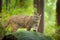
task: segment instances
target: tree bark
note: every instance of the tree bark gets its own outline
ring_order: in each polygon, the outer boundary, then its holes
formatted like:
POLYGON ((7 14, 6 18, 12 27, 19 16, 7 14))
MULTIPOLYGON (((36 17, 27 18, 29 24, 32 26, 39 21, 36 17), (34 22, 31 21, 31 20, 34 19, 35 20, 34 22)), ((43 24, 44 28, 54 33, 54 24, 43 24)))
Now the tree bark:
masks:
POLYGON ((40 16, 41 14, 41 17, 39 18, 41 18, 38 29, 38 32, 43 33, 44 31, 44 0, 34 0, 34 7, 38 8, 37 9, 37 14, 38 12, 40 16))
POLYGON ((9 5, 11 0, 6 0, 6 11, 8 12, 10 9, 9 5), (9 7, 9 8, 8 9, 8 7, 9 7))
POLYGON ((37 4, 38 8, 37 6, 38 9, 37 10, 39 14, 40 16, 41 14, 41 16, 40 20, 41 18, 40 23, 38 28, 38 32, 43 33, 44 31, 44 0, 40 0, 39 2, 38 0, 38 6, 37 4))
POLYGON ((0 13, 2 10, 2 0, 0 0, 0 13))
POLYGON ((57 25, 60 26, 60 0, 57 0, 56 7, 56 14, 57 12, 56 16, 57 20, 57 25))
POLYGON ((59 28, 57 32, 58 33, 60 33, 60 0, 57 0, 56 7, 56 13, 57 25, 58 29, 59 28))

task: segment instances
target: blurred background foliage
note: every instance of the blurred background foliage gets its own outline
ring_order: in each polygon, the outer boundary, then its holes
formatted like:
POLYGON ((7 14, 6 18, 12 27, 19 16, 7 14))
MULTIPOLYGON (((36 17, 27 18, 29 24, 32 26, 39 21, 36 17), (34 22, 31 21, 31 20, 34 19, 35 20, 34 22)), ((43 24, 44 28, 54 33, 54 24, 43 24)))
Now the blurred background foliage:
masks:
POLYGON ((45 26, 45 33, 49 34, 47 35, 54 34, 51 32, 55 32, 56 28, 56 0, 45 0, 45 4, 44 11, 44 20, 45 24, 44 22, 45 26))

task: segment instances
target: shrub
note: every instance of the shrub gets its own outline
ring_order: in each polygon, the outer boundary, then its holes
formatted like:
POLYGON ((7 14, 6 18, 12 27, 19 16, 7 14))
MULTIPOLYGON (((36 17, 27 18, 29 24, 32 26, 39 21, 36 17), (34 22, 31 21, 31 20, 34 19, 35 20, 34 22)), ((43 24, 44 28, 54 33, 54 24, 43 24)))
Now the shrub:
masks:
POLYGON ((51 40, 53 39, 49 36, 47 36, 43 34, 36 32, 23 31, 18 31, 20 32, 17 32, 10 34, 4 36, 3 40, 51 40))
POLYGON ((25 31, 18 31, 20 32, 16 32, 12 34, 16 36, 15 37, 19 40, 51 40, 53 39, 49 36, 47 36, 37 32, 33 32, 25 31))

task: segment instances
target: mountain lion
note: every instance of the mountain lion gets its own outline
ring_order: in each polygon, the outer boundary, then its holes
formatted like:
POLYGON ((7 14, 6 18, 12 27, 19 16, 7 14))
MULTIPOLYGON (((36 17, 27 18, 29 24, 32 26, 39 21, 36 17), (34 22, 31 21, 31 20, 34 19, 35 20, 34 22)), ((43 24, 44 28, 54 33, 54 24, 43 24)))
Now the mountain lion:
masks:
POLYGON ((36 14, 33 15, 35 16, 28 16, 16 15, 11 16, 7 21, 4 27, 6 28, 6 26, 7 28, 10 23, 12 27, 12 32, 14 32, 19 28, 27 28, 27 31, 30 31, 33 26, 34 30, 38 30, 37 29, 39 25, 41 15, 40 15, 36 13, 36 14))

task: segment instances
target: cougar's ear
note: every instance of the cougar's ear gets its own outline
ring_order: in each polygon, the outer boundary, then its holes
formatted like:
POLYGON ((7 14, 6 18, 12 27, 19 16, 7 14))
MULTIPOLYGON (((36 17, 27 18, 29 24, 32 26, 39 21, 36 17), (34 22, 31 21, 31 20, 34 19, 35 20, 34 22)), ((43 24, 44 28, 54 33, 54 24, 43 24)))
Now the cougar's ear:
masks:
POLYGON ((37 15, 41 17, 43 15, 36 12, 34 12, 34 15, 37 15))

